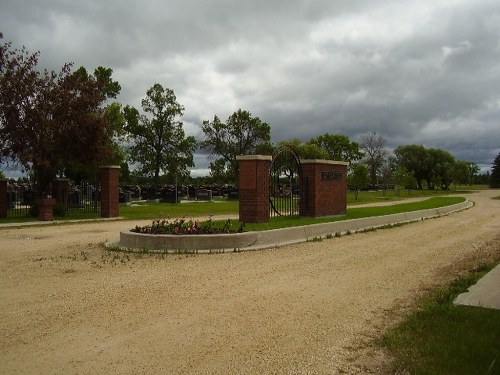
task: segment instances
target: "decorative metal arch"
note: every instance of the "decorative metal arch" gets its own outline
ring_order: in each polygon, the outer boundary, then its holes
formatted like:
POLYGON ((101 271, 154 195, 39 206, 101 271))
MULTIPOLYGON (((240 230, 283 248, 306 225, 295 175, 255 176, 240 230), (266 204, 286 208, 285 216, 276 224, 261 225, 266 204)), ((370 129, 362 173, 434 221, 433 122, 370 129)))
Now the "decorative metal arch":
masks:
POLYGON ((270 169, 269 197, 271 210, 270 211, 270 216, 289 216, 298 214, 300 207, 300 192, 302 173, 302 169, 299 157, 297 153, 292 147, 286 145, 280 147, 274 152, 270 169))

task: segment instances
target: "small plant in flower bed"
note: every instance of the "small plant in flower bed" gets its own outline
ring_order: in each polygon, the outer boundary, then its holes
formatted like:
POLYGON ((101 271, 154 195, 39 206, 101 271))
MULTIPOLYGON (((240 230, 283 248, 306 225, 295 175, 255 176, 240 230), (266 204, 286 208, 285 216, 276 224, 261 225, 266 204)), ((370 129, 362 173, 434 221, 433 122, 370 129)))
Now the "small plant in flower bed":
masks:
POLYGON ((137 226, 130 231, 145 234, 162 234, 185 235, 210 234, 217 234, 240 233, 244 231, 244 223, 241 222, 237 228, 233 224, 233 222, 229 219, 222 223, 222 226, 211 219, 205 222, 201 222, 197 220, 193 220, 177 219, 173 221, 169 221, 164 219, 165 220, 154 220, 151 225, 143 226, 144 227, 137 226))

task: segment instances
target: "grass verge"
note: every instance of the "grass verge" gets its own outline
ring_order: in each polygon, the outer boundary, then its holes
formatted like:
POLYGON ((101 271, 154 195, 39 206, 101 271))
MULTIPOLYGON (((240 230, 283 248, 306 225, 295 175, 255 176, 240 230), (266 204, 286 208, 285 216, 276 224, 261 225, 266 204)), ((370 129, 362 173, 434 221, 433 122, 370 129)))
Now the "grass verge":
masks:
POLYGON ((470 275, 460 278, 449 286, 440 290, 423 302, 423 306, 418 310, 414 312, 402 323, 384 335, 383 342, 395 358, 393 372, 398 373, 423 374, 500 374, 500 310, 457 305, 453 304, 454 299, 466 290, 495 266, 491 263, 473 271, 470 275))
MULTIPOLYGON (((238 214, 239 204, 237 200, 218 199, 212 202, 192 202, 176 204, 149 202, 138 202, 131 205, 120 205, 120 216, 126 219, 135 220, 167 218, 192 217, 238 214)), ((380 191, 361 191, 356 201, 353 191, 348 193, 347 206, 354 207, 359 204, 388 201, 400 201, 404 203, 405 199, 419 197, 436 197, 436 195, 444 197, 452 197, 456 194, 462 194, 470 191, 460 190, 443 191, 439 190, 404 191, 398 192, 391 190, 386 192, 380 191)), ((60 217, 56 217, 56 220, 67 221, 72 220, 99 219, 100 213, 70 212, 60 217)), ((27 215, 20 215, 14 216, 10 215, 6 218, 0 218, 0 223, 11 223, 38 222, 37 218, 27 215)), ((347 219, 356 217, 344 217, 347 219)), ((369 213, 369 209, 364 212, 369 213)), ((355 214, 356 210, 351 212, 355 214)))
POLYGON ((447 196, 445 197, 434 197, 421 201, 408 203, 404 203, 387 206, 349 208, 346 214, 341 216, 335 217, 309 218, 296 216, 276 217, 270 219, 269 223, 253 224, 246 224, 245 231, 256 231, 269 230, 290 227, 330 222, 368 217, 381 216, 405 212, 415 211, 428 209, 442 207, 459 203, 464 202, 466 198, 460 197, 447 196))

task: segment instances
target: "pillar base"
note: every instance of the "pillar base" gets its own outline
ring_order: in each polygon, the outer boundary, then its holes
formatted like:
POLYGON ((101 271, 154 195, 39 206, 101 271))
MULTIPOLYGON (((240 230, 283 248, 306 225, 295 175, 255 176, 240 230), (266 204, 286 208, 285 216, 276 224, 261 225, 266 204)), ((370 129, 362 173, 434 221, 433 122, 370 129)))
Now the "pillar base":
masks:
POLYGON ((51 221, 54 219, 53 210, 56 205, 56 199, 50 198, 42 198, 44 199, 39 199, 35 201, 36 206, 38 207, 39 213, 38 220, 43 221, 51 221))

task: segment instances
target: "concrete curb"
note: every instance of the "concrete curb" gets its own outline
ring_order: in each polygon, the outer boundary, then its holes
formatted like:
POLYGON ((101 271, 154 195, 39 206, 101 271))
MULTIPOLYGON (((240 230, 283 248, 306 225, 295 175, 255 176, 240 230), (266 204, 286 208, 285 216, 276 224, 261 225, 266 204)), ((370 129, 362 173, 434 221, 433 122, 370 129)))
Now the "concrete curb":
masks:
POLYGON ((405 223, 446 215, 472 207, 473 203, 467 200, 458 204, 437 208, 382 216, 308 225, 304 226, 271 230, 267 231, 217 235, 152 235, 135 233, 128 230, 120 232, 120 243, 106 243, 107 248, 112 248, 129 251, 156 251, 164 253, 195 253, 232 252, 258 250, 283 246, 321 238, 325 236, 333 236, 337 233, 341 234, 363 230, 379 228, 387 225, 405 223))
POLYGON ((482 307, 500 310, 500 265, 498 265, 484 276, 475 284, 469 288, 467 292, 461 294, 454 300, 454 304, 470 306, 482 307))

